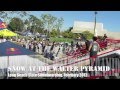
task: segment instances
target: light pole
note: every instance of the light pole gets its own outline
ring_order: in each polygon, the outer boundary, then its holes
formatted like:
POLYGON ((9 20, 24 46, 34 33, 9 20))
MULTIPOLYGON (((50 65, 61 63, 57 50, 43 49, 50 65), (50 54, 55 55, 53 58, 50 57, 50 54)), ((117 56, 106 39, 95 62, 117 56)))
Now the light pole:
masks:
POLYGON ((94 36, 96 33, 96 16, 97 12, 95 10, 94 15, 95 13, 95 19, 94 30, 94 36))

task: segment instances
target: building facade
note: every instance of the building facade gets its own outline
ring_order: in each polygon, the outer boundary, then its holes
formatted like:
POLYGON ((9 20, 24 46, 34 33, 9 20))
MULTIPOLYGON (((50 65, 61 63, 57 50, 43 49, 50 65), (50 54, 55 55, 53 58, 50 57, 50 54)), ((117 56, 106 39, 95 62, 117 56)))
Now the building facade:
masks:
MULTIPOLYGON (((87 22, 79 21, 75 21, 73 26, 73 30, 72 28, 71 32, 76 33, 82 33, 84 31, 91 31, 89 32, 94 33, 94 29, 95 23, 93 22, 87 22)), ((103 24, 104 23, 96 23, 95 36, 104 36, 102 35, 107 34, 107 36, 112 38, 119 39, 120 39, 120 32, 109 32, 108 30, 104 29, 103 24)))

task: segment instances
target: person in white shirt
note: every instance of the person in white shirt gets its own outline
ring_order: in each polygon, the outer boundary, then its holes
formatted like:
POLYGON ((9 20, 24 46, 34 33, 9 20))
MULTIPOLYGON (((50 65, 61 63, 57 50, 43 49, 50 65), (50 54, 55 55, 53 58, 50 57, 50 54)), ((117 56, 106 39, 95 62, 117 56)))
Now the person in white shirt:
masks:
POLYGON ((6 38, 5 39, 4 37, 3 42, 6 42, 6 38))
POLYGON ((38 53, 41 54, 42 54, 42 46, 40 42, 38 44, 38 53))
POLYGON ((10 41, 12 42, 13 41, 11 37, 10 41))
POLYGON ((0 43, 2 43, 2 39, 0 37, 0 43))
POLYGON ((58 57, 61 58, 63 57, 63 54, 62 49, 63 51, 63 46, 61 45, 59 45, 59 49, 60 48, 58 53, 58 57))

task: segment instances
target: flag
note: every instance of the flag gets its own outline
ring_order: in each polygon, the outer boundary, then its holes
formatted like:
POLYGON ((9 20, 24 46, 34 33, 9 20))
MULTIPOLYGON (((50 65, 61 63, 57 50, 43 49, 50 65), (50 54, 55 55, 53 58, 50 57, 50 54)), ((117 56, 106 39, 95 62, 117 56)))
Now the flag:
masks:
POLYGON ((5 22, 3 22, 0 18, 0 29, 4 29, 8 27, 7 26, 5 22))

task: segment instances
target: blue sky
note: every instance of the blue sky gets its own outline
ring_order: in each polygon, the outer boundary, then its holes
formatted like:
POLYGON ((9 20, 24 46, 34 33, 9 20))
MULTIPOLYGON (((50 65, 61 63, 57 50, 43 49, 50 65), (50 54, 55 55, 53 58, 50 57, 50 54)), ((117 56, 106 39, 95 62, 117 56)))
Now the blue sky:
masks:
MULTIPOLYGON (((73 26, 75 20, 76 21, 83 21, 94 22, 94 11, 30 11, 30 14, 32 14, 38 17, 39 19, 42 13, 43 14, 51 14, 56 17, 60 18, 61 16, 64 20, 64 22, 62 30, 64 30, 68 29, 68 28, 73 26)), ((107 29, 109 31, 116 32, 120 32, 120 11, 96 11, 98 12, 97 17, 97 22, 102 23, 103 23, 104 27, 104 29, 107 29)))
MULTIPOLYGON (((42 16, 40 15, 42 14, 52 14, 54 16, 59 17, 57 18, 63 17, 64 20, 63 29, 66 29, 72 26, 73 26, 75 20, 76 21, 83 21, 94 22, 94 11, 33 11, 30 13, 38 17, 42 16)), ((120 11, 96 11, 98 12, 97 17, 97 22, 103 23, 104 27, 104 29, 107 29, 109 31, 119 32, 120 30, 120 11)))

